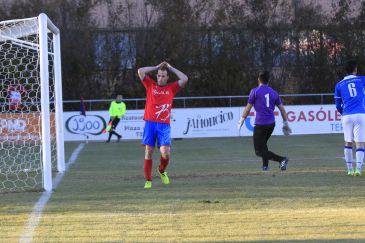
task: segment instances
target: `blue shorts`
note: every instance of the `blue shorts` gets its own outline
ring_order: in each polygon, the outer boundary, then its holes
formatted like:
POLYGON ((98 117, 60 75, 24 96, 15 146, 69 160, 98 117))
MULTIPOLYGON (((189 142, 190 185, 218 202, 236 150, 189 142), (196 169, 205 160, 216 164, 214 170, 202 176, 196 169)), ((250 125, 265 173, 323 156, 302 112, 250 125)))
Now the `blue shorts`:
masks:
POLYGON ((159 122, 145 121, 145 126, 143 134, 142 143, 142 144, 151 146, 155 147, 157 141, 157 147, 164 146, 170 146, 171 144, 171 131, 170 124, 161 123, 159 122))

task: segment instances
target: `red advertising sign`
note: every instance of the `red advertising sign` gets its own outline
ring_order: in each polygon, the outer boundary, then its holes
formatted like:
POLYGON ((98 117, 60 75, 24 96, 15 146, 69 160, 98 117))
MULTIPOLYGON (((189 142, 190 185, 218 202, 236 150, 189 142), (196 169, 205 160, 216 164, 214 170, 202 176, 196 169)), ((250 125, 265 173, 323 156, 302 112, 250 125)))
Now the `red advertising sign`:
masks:
MULTIPOLYGON (((7 141, 32 141, 41 139, 41 114, 38 112, 31 113, 4 113, 0 114, 0 142, 7 141)), ((51 131, 52 137, 55 137, 55 125, 54 127, 55 122, 53 113, 50 114, 51 124, 51 131)))

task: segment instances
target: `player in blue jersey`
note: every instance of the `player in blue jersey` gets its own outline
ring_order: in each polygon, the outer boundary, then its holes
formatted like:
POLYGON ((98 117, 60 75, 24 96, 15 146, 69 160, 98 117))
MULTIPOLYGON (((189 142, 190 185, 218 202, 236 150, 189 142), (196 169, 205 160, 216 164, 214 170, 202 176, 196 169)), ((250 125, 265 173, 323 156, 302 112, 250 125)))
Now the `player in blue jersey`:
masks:
POLYGON ((245 120, 249 114, 253 106, 256 112, 255 124, 253 134, 254 149, 257 156, 262 157, 263 166, 262 169, 266 172, 269 168, 269 160, 279 162, 279 168, 283 171, 287 170, 288 158, 284 156, 279 156, 268 149, 267 143, 275 127, 275 123, 274 110, 276 105, 279 109, 283 120, 283 131, 285 135, 290 135, 291 130, 288 124, 286 111, 278 94, 275 90, 268 86, 270 75, 268 71, 264 71, 259 73, 258 82, 259 86, 251 90, 249 97, 249 99, 241 118, 238 123, 237 127, 240 129, 245 120))
POLYGON ((345 144, 344 149, 344 155, 347 166, 348 174, 349 175, 361 176, 361 169, 363 164, 364 156, 365 128, 365 116, 364 97, 365 77, 360 76, 356 76, 357 72, 357 63, 355 60, 351 60, 346 63, 345 69, 347 74, 344 79, 337 83, 335 87, 335 98, 336 108, 342 116, 342 125, 343 127, 345 144), (355 142, 356 146, 356 171, 353 170, 353 159, 352 142, 355 142))

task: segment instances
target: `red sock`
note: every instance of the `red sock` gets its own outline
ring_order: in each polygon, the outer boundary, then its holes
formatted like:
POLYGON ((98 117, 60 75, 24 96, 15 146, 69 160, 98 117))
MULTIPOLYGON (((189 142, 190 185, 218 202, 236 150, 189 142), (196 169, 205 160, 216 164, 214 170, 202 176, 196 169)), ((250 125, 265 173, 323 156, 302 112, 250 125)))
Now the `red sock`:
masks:
POLYGON ((151 181, 152 181, 152 159, 144 159, 144 171, 145 179, 151 181))
POLYGON ((169 163, 169 158, 163 158, 161 155, 160 159, 160 163, 159 168, 160 173, 163 173, 164 172, 166 168, 169 163))

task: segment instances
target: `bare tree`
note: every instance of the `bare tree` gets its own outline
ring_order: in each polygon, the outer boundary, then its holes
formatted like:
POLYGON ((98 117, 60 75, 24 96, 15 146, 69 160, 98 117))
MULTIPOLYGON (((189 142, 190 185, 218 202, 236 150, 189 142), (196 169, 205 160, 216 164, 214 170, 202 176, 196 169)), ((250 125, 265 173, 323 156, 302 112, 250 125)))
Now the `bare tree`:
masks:
MULTIPOLYGON (((365 17, 365 3, 352 0, 339 0, 333 1, 330 17, 323 15, 323 10, 314 2, 292 0, 288 6, 288 1, 280 0, 267 1, 263 0, 176 0, 172 1, 160 0, 80 0, 76 1, 37 0, 33 1, 14 1, 5 9, 0 9, 1 17, 6 19, 35 16, 44 11, 60 26, 62 35, 62 61, 65 99, 76 99, 81 95, 87 98, 109 98, 116 93, 122 93, 127 97, 144 97, 144 91, 136 75, 137 67, 156 64, 164 60, 171 62, 189 75, 190 83, 181 95, 193 96, 210 95, 234 95, 247 94, 252 86, 256 84, 257 72, 262 69, 269 69, 275 75, 271 85, 285 93, 332 92, 334 83, 339 77, 341 66, 346 59, 356 57, 361 64, 365 64, 363 53, 365 46, 363 26, 365 17), (103 16, 98 18, 97 11, 103 11, 103 16)), ((211 105, 227 105, 213 100, 211 105)), ((295 103, 311 101, 293 100, 288 101, 295 103)))

